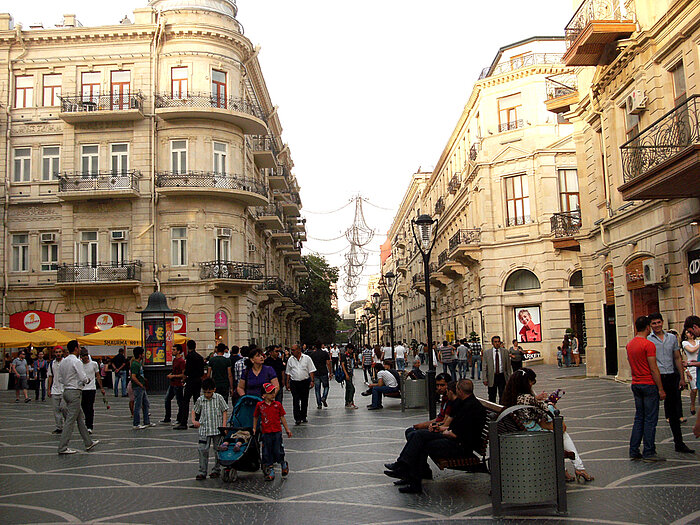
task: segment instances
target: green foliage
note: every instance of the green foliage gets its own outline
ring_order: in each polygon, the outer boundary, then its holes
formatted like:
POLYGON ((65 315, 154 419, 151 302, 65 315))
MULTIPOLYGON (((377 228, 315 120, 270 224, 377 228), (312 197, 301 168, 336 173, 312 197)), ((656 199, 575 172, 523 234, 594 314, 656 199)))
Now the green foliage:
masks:
POLYGON ((335 341, 338 319, 338 311, 330 306, 334 293, 331 289, 331 284, 337 282, 339 273, 337 268, 329 266, 325 258, 313 255, 303 256, 303 261, 309 271, 309 276, 303 279, 300 284, 300 298, 310 316, 302 320, 300 328, 302 343, 313 344, 322 342, 329 343, 335 341))

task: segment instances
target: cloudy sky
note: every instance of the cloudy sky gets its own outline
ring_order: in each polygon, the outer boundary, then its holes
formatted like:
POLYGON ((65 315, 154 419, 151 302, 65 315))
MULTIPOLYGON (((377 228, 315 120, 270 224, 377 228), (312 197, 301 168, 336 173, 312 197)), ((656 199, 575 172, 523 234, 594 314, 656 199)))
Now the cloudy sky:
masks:
MULTIPOLYGON (((279 113, 284 129, 283 140, 290 145, 299 182, 309 238, 304 248, 326 255, 331 264, 342 266, 346 240, 318 241, 338 237, 353 223, 354 205, 332 214, 321 213, 340 208, 359 193, 371 202, 364 207, 367 224, 377 232, 364 278, 358 289, 358 299, 365 295, 367 276, 378 271, 378 249, 393 218, 393 212, 400 202, 412 173, 419 168, 433 168, 481 70, 490 64, 500 47, 534 35, 560 35, 573 12, 573 0, 430 0, 237 0, 239 16, 247 37, 262 48, 259 57, 273 102, 279 106, 279 113)), ((48 28, 61 21, 63 13, 75 13, 84 26, 114 24, 135 8, 145 6, 148 0, 123 0, 119 2, 76 0, 9 0, 0 11, 9 9, 15 20, 26 26, 39 20, 48 28)), ((347 304, 339 290, 341 308, 347 304)))

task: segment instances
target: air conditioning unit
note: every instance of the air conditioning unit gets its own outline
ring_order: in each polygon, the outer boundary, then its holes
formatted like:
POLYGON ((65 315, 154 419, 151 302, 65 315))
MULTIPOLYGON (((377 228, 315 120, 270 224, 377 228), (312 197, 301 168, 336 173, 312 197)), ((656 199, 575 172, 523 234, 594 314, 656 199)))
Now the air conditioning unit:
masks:
POLYGON ((40 236, 40 242, 43 243, 55 243, 57 238, 56 233, 41 233, 40 236))
POLYGON ((647 98, 643 90, 634 90, 629 94, 627 98, 626 103, 627 112, 631 114, 638 115, 645 111, 646 109, 647 98))
POLYGON ((126 240, 128 236, 128 232, 125 230, 115 230, 110 232, 112 241, 117 241, 126 240))
POLYGON ((643 268, 644 284, 648 286, 651 285, 656 285, 664 283, 666 278, 665 265, 662 261, 657 258, 653 258, 642 261, 643 268))
POLYGON ((251 253, 256 252, 257 248, 255 244, 253 243, 248 243, 248 252, 251 253))
POLYGON ((217 237, 231 237, 231 228, 218 228, 217 227, 216 232, 217 237))

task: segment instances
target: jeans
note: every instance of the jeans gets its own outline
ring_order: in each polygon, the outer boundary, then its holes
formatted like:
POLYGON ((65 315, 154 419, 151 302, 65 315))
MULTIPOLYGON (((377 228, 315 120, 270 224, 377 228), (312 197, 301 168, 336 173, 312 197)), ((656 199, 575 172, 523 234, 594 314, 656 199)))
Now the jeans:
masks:
POLYGON ((271 466, 275 463, 281 463, 285 461, 285 456, 282 439, 282 432, 267 433, 263 433, 261 438, 262 444, 262 462, 263 466, 271 466))
POLYGON ((82 394, 81 403, 81 407, 83 411, 85 420, 85 424, 88 429, 92 430, 94 422, 94 403, 96 395, 96 390, 83 390, 82 394))
POLYGON ((121 380, 121 386, 122 396, 127 396, 126 389, 126 381, 127 377, 126 370, 122 370, 115 373, 114 386, 114 393, 116 398, 118 395, 118 386, 121 380))
POLYGON ((472 356, 472 358, 471 379, 474 379, 475 373, 476 370, 477 372, 477 364, 478 366, 478 380, 481 380, 482 364, 482 359, 480 355, 478 356, 472 356))
POLYGON ((398 392, 400 388, 396 387, 380 386, 372 387, 372 406, 377 407, 382 406, 382 395, 385 393, 389 393, 398 392))
POLYGON ((59 453, 66 451, 71 438, 72 433, 76 424, 76 422, 85 447, 91 446, 92 441, 87 431, 81 406, 82 391, 75 389, 65 389, 63 393, 63 400, 65 404, 66 417, 58 448, 59 453))
POLYGON ((666 397, 664 401, 664 407, 665 417, 669 420, 669 424, 671 429, 675 445, 679 446, 684 444, 681 427, 680 419, 681 415, 680 406, 680 400, 681 394, 679 388, 679 382, 680 378, 679 374, 675 372, 671 374, 661 374, 662 385, 666 393, 666 397))
POLYGON ((655 438, 659 409, 659 394, 657 385, 639 385, 633 384, 631 387, 634 397, 635 405, 635 414, 630 443, 629 454, 631 458, 639 454, 639 448, 643 438, 644 444, 643 456, 648 457, 656 454, 655 443, 655 438))
POLYGON ((443 372, 447 374, 448 373, 450 374, 451 378, 451 380, 455 380, 457 379, 456 374, 457 376, 456 368, 457 370, 457 361, 453 361, 451 362, 446 362, 448 363, 443 362, 443 372))
POLYGON ((140 411, 143 410, 143 421, 145 425, 150 425, 150 419, 149 415, 150 405, 147 393, 145 389, 132 384, 135 399, 134 404, 133 425, 136 426, 140 425, 140 411))
POLYGON ((293 401, 293 413, 295 422, 299 422, 307 418, 308 400, 309 392, 310 378, 299 381, 290 380, 290 389, 293 401))
POLYGON ((67 414, 63 400, 62 394, 53 394, 51 397, 52 401, 55 421, 57 429, 62 431, 67 414))
POLYGON ((354 399, 355 389, 353 381, 353 377, 352 374, 349 378, 345 380, 345 404, 346 406, 354 404, 354 399))
POLYGON ((206 476, 208 469, 209 448, 212 447, 215 449, 215 462, 211 473, 219 473, 221 469, 221 465, 219 461, 218 454, 216 454, 216 448, 220 445, 222 437, 221 435, 215 435, 211 436, 204 436, 206 437, 199 436, 198 446, 199 464, 199 473, 206 476))
POLYGON ((322 402, 326 400, 329 392, 329 380, 328 375, 321 375, 317 374, 314 379, 314 386, 317 404, 318 406, 322 406, 322 402), (323 386, 323 393, 321 393, 321 386, 323 386))
POLYGON ((41 397, 42 401, 44 401, 46 396, 46 379, 41 379, 36 380, 35 396, 35 400, 38 400, 39 396, 39 392, 41 388, 41 397))
POLYGON ((165 412, 164 421, 169 422, 171 421, 171 402, 173 398, 175 398, 178 406, 178 414, 182 405, 184 401, 183 386, 177 386, 169 385, 168 389, 165 396, 165 412))
POLYGON ((562 357, 564 357, 564 361, 565 367, 570 367, 571 365, 571 353, 570 351, 566 351, 568 352, 562 357))
POLYGON ((405 369, 405 359, 403 358, 396 358, 396 367, 398 371, 404 371, 405 369))
POLYGON ((458 366, 459 378, 461 379, 466 378, 469 368, 468 361, 466 360, 458 360, 458 366))
POLYGON ((369 382, 368 375, 369 372, 369 377, 371 380, 372 376, 372 366, 370 365, 363 365, 363 369, 364 377, 365 382, 369 382))

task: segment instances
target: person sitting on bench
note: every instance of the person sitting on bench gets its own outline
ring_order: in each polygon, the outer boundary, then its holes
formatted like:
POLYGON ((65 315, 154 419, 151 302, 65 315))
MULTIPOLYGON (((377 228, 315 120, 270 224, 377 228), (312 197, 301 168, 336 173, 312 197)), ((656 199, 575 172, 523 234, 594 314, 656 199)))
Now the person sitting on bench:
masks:
POLYGON ((377 378, 377 382, 368 385, 369 387, 367 391, 362 393, 362 395, 372 395, 372 403, 368 407, 369 410, 383 409, 382 400, 382 395, 399 392, 399 382, 397 378, 389 369, 390 365, 385 362, 385 364, 377 363, 374 366, 375 373, 377 378))
POLYGON ((421 363, 420 358, 416 357, 414 360, 412 369, 408 372, 407 377, 414 380, 418 380, 425 379, 425 374, 420 368, 421 363))

